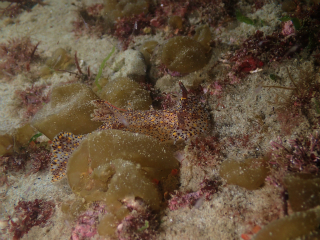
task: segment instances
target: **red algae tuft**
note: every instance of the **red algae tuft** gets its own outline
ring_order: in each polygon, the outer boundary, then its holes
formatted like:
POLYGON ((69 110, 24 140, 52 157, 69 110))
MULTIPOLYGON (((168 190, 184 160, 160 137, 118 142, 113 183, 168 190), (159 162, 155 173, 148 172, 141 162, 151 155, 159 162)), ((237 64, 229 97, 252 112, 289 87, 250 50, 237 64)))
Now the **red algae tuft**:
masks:
POLYGON ((308 137, 301 136, 295 139, 289 140, 289 145, 283 143, 281 138, 279 137, 278 141, 271 141, 272 151, 271 149, 270 156, 271 174, 267 177, 267 181, 277 186, 284 186, 284 176, 289 173, 304 173, 316 175, 319 171, 319 166, 320 160, 318 156, 318 152, 320 151, 320 143, 319 134, 317 131, 315 134, 308 137))
POLYGON ((177 191, 174 193, 168 203, 169 206, 168 206, 171 211, 179 209, 179 208, 188 207, 190 208, 197 205, 198 201, 209 200, 211 199, 213 194, 217 192, 219 187, 221 183, 215 180, 210 180, 206 178, 200 183, 200 190, 199 190, 195 192, 185 192, 185 193, 177 191))
POLYGON ((52 201, 48 201, 36 199, 33 201, 19 201, 18 205, 15 208, 15 213, 13 217, 10 217, 10 222, 11 224, 10 231, 14 233, 13 240, 17 240, 21 238, 24 234, 28 233, 31 228, 38 225, 45 224, 52 215, 55 205, 52 201))
POLYGON ((29 119, 35 115, 37 111, 41 109, 43 105, 49 102, 49 99, 48 94, 43 95, 43 91, 48 87, 44 85, 38 86, 34 86, 33 84, 33 86, 24 90, 17 90, 16 93, 20 98, 21 99, 21 103, 20 105, 27 109, 26 110, 25 115, 26 119, 29 119))
POLYGON ((1 8, 0 9, 0 17, 7 16, 12 18, 23 12, 23 10, 31 11, 32 7, 33 7, 37 4, 41 5, 45 5, 47 3, 43 3, 43 0, 7 0, 4 2, 9 2, 9 4, 7 7, 1 8))
POLYGON ((40 42, 35 45, 31 43, 30 37, 24 37, 20 38, 12 38, 6 43, 0 43, 0 56, 3 60, 0 65, 0 75, 10 78, 9 79, 15 75, 24 71, 30 71, 30 63, 36 59, 40 57, 36 52, 38 46, 40 42))

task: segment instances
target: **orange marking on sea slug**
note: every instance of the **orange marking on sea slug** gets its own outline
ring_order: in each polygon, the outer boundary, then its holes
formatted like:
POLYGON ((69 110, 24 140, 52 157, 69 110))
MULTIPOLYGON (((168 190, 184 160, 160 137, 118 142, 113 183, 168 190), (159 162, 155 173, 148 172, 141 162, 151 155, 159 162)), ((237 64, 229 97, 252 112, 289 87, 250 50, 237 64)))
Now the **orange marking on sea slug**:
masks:
POLYGON ((171 174, 172 175, 174 176, 178 174, 178 169, 172 169, 171 174))

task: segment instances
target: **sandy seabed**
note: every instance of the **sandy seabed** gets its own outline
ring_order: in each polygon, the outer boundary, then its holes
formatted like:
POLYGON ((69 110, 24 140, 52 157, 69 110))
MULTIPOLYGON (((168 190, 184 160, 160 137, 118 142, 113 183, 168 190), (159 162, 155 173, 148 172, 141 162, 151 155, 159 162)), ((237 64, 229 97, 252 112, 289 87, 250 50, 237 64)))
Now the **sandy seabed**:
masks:
MULTIPOLYGON (((224 146, 222 161, 226 159, 241 160, 250 157, 260 157, 270 150, 270 141, 276 141, 278 136, 282 136, 281 128, 276 116, 273 102, 279 90, 263 88, 257 92, 257 87, 263 81, 263 85, 276 85, 269 77, 272 72, 284 80, 283 85, 290 85, 287 68, 295 80, 301 70, 315 71, 311 57, 302 59, 293 58, 273 65, 273 69, 267 68, 249 74, 237 84, 232 85, 219 99, 214 95, 210 95, 207 100, 213 122, 213 129, 211 135, 218 136, 221 141, 237 136, 253 135, 251 140, 252 146, 248 147, 237 144, 224 146), (260 119, 262 119, 265 131, 257 131, 260 119)), ((181 208, 175 211, 165 210, 157 239, 215 239, 220 240, 241 239, 241 234, 249 232, 256 225, 263 226, 283 216, 281 190, 268 183, 259 189, 250 191, 235 185, 227 185, 224 181, 218 192, 213 195, 211 200, 205 201, 195 208, 181 208)), ((4 43, 11 38, 29 36, 34 44, 40 41, 37 51, 42 59, 49 57, 54 50, 61 47, 72 53, 77 52, 83 66, 90 66, 92 72, 98 72, 100 64, 115 45, 116 53, 111 57, 110 62, 121 52, 121 44, 112 36, 104 35, 100 38, 93 36, 75 36, 72 23, 76 18, 76 5, 80 6, 82 1, 55 0, 46 2, 44 6, 37 5, 29 12, 24 12, 11 20, 3 17, 0 21, 0 42, 4 43)), ((27 176, 23 173, 8 173, 8 180, 13 185, 0 187, 1 198, 0 215, 1 219, 5 219, 14 213, 14 208, 20 200, 29 201, 36 199, 53 200, 56 205, 54 214, 44 226, 33 227, 22 239, 70 239, 73 222, 62 213, 60 208, 62 203, 76 198, 65 179, 57 183, 51 183, 50 171, 41 171, 27 176)), ((156 88, 164 92, 179 92, 178 80, 181 80, 189 89, 200 83, 205 87, 213 83, 224 76, 228 70, 228 64, 221 63, 213 69, 214 75, 207 73, 233 46, 238 46, 249 36, 259 30, 270 35, 280 24, 281 6, 275 3, 269 3, 248 17, 258 16, 268 22, 268 26, 258 27, 238 22, 233 28, 212 29, 214 39, 220 43, 213 49, 212 58, 207 66, 201 70, 182 77, 173 77, 169 75, 157 82, 156 88)), ((35 85, 50 84, 49 89, 61 83, 70 81, 72 77, 67 73, 55 74, 45 79, 40 78, 34 83, 23 72, 9 81, 0 79, 0 133, 11 133, 25 122, 24 116, 25 110, 18 105, 15 92, 35 85)), ((204 178, 219 178, 218 165, 214 167, 201 167, 192 165, 190 159, 186 158, 181 164, 180 191, 197 191, 204 178)), ((307 135, 314 132, 306 119, 282 139, 292 139, 300 134, 307 135)), ((138 36, 128 47, 137 49, 145 41, 151 39, 161 43, 165 41, 164 34, 158 33, 152 36, 138 36)), ((11 239, 10 234, 3 231, 0 239, 11 239)), ((106 68, 103 73, 104 76, 113 75, 112 71, 106 68)), ((83 1, 88 5, 101 1, 83 1)), ((104 239, 97 236, 92 239, 104 239)), ((185 157, 189 153, 186 148, 185 157)), ((42 63, 35 67, 40 68, 42 63)))

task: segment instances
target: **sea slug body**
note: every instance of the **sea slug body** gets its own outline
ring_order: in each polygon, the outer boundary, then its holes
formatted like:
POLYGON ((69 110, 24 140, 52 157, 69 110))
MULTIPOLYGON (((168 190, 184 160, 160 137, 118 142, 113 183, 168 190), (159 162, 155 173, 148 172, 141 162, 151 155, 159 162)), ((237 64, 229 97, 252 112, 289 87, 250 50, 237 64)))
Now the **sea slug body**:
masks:
POLYGON ((73 133, 62 132, 55 137, 52 142, 51 149, 52 153, 51 162, 51 167, 52 181, 54 182, 61 179, 65 176, 66 172, 66 168, 69 157, 73 152, 80 144, 81 140, 87 135, 78 135, 78 136, 71 134, 73 133))
POLYGON ((153 110, 143 111, 125 110, 117 108, 108 102, 101 100, 97 100, 93 101, 97 108, 94 113, 94 118, 91 120, 104 122, 104 125, 99 128, 102 129, 119 129, 126 131, 148 135, 157 139, 160 141, 168 141, 172 140, 175 142, 182 140, 186 141, 191 138, 202 134, 208 131, 209 125, 209 114, 204 105, 197 97, 187 97, 187 91, 181 83, 180 85, 183 95, 176 107, 172 109, 164 110, 153 110))
MULTIPOLYGON (((171 109, 163 110, 154 110, 152 109, 147 111, 119 109, 108 102, 101 100, 94 100, 93 104, 98 108, 94 110, 93 121, 101 121, 105 123, 98 130, 115 129, 148 135, 162 142, 167 141, 174 141, 174 143, 182 140, 187 141, 193 137, 201 135, 208 131, 210 119, 209 113, 200 99, 194 96, 188 96, 188 92, 182 83, 179 83, 182 90, 182 96, 177 106, 171 109)), ((80 141, 86 136, 84 135, 77 136, 70 133, 63 132, 57 135, 54 139, 52 145, 51 173, 53 182, 59 180, 65 176, 67 162, 69 157, 72 153, 79 145, 80 141)))

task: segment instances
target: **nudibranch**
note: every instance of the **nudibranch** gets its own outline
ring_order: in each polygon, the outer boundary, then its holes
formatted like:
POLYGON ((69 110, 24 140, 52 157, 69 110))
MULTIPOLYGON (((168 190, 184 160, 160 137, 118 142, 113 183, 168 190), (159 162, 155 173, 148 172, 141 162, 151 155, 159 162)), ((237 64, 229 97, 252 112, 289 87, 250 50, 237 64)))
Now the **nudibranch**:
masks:
MULTIPOLYGON (((209 113, 206 109, 204 103, 198 98, 194 96, 188 96, 188 91, 180 81, 179 84, 182 91, 182 97, 175 108, 164 110, 156 110, 152 109, 147 111, 133 110, 130 109, 126 110, 117 108, 108 102, 103 100, 94 100, 93 104, 98 108, 94 110, 93 121, 100 121, 104 123, 98 130, 115 129, 148 135, 161 141, 174 141, 174 143, 181 140, 187 141, 192 138, 200 135, 208 131, 209 127, 210 119, 209 113)), ((86 135, 77 136, 70 133, 63 132, 57 135, 52 142, 52 155, 51 164, 52 182, 57 181, 64 177, 69 156, 78 147, 80 142, 86 135)))
POLYGON ((55 137, 52 142, 51 149, 52 154, 51 157, 51 169, 50 169, 52 176, 52 182, 54 182, 63 178, 66 174, 66 168, 69 157, 73 152, 80 144, 81 140, 86 136, 84 135, 78 135, 78 136, 71 134, 73 133, 62 132, 55 137))
POLYGON ((103 100, 97 100, 93 101, 97 109, 94 110, 93 121, 101 121, 105 123, 99 129, 119 129, 126 131, 148 135, 162 141, 168 141, 172 140, 175 142, 180 140, 184 140, 186 141, 194 136, 200 135, 208 130, 209 126, 209 114, 204 105, 199 99, 193 96, 188 97, 188 91, 180 81, 180 86, 182 90, 182 96, 179 102, 175 108, 166 110, 158 110, 138 111, 120 109, 103 100))

